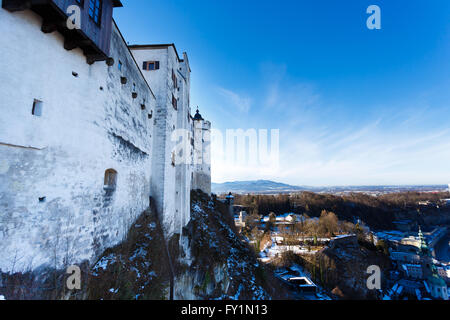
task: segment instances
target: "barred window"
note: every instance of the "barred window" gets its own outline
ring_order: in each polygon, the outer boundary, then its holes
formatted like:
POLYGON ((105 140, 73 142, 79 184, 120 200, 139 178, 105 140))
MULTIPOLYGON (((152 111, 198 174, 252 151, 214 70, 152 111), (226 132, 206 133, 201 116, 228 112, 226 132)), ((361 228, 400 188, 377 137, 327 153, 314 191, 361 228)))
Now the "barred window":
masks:
POLYGON ((98 25, 100 25, 101 21, 102 7, 102 0, 90 0, 89 5, 89 15, 92 20, 98 25))
POLYGON ((159 61, 146 61, 144 62, 143 63, 143 70, 149 70, 147 71, 158 70, 160 68, 160 64, 159 61))

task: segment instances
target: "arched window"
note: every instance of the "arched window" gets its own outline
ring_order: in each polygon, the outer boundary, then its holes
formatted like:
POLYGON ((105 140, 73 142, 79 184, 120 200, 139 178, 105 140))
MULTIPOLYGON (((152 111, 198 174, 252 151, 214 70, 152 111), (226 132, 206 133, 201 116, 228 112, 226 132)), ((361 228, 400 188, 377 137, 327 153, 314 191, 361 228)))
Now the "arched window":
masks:
POLYGON ((116 186, 117 176, 117 171, 113 169, 109 169, 105 171, 104 182, 104 189, 107 190, 115 190, 116 186))

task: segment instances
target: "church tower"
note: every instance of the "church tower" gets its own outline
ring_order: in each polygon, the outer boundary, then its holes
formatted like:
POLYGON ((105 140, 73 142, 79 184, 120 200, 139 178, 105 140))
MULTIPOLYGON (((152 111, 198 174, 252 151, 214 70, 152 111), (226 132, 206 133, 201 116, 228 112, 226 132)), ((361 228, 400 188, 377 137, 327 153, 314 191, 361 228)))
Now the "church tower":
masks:
POLYGON ((419 251, 420 255, 425 256, 430 256, 431 258, 431 252, 429 248, 426 240, 424 236, 420 226, 419 225, 419 230, 418 235, 420 243, 419 251))
POLYGON ((193 118, 194 124, 193 123, 194 131, 193 129, 194 137, 194 159, 193 186, 193 190, 201 190, 207 194, 211 194, 211 152, 210 148, 211 138, 211 123, 203 119, 197 107, 196 113, 193 118))
POLYGON ((448 301, 448 295, 447 286, 445 282, 439 275, 431 254, 431 251, 419 225, 419 230, 418 235, 420 243, 419 252, 418 252, 421 257, 421 261, 423 276, 427 284, 428 284, 431 295, 435 298, 440 298, 448 301))

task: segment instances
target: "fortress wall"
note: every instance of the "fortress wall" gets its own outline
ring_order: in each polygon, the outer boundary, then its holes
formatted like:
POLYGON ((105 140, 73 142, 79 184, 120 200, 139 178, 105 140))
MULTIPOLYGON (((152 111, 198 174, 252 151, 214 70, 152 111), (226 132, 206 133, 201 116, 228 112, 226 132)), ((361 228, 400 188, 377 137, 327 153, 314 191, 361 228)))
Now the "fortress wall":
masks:
POLYGON ((40 31, 42 19, 29 10, 13 14, 0 8, 1 48, 0 75, 0 173, 0 269, 4 272, 34 269, 44 265, 57 267, 93 259, 104 249, 114 245, 123 239, 129 226, 148 205, 151 173, 153 120, 148 119, 148 113, 155 108, 156 102, 149 87, 141 75, 118 30, 114 27, 111 43, 111 55, 116 63, 109 67, 103 61, 88 65, 81 50, 66 51, 63 46, 63 37, 58 33, 45 34, 40 31), (117 170, 116 190, 104 190, 104 176, 107 169, 117 170), (41 116, 32 115, 34 99, 42 102, 41 116), (124 86, 120 81, 120 76, 127 76, 128 82, 124 86), (132 99, 132 91, 138 92, 138 98, 132 99), (146 110, 141 110, 141 104, 145 104, 146 110), (117 67, 120 59, 122 70, 117 67))

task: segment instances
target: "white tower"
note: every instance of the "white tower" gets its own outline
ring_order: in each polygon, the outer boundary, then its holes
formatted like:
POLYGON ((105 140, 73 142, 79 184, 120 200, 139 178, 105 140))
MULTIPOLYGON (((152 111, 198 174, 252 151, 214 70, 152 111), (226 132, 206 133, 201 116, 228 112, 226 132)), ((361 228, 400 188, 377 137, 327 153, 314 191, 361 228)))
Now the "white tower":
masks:
MULTIPOLYGON (((177 149, 178 142, 176 138, 179 132, 190 132, 190 111, 189 107, 190 93, 190 71, 189 62, 186 53, 181 59, 173 43, 164 45, 135 45, 129 47, 142 73, 156 96, 156 108, 152 119, 154 123, 152 159, 152 166, 151 195, 155 200, 156 209, 163 224, 164 229, 168 237, 174 234, 180 234, 183 228, 190 220, 190 181, 189 167, 184 163, 179 163, 177 149)), ((191 150, 184 150, 185 154, 191 150)))
POLYGON ((193 189, 196 190, 198 189, 208 194, 211 194, 211 161, 210 150, 211 128, 211 124, 209 121, 205 121, 200 114, 198 108, 193 118, 194 122, 194 161, 193 184, 193 189))

